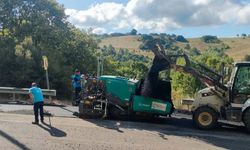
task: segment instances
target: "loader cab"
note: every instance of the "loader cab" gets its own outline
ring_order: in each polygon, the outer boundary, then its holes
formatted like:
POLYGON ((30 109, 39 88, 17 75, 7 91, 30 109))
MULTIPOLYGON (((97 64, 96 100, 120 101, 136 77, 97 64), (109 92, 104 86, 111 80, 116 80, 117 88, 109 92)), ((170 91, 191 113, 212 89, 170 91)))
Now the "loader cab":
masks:
POLYGON ((240 63, 236 63, 233 72, 232 70, 231 80, 230 78, 231 87, 230 98, 230 102, 234 104, 243 104, 247 101, 246 100, 250 98, 250 62, 242 62, 240 63))

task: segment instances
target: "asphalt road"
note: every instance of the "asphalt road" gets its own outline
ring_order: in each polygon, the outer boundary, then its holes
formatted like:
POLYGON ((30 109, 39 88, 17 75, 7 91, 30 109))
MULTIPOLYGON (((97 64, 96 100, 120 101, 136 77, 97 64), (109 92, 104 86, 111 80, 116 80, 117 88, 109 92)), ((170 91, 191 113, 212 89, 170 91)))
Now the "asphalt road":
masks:
POLYGON ((248 150, 250 146, 250 136, 242 126, 233 126, 223 125, 214 130, 208 131, 202 131, 195 128, 189 115, 179 114, 175 114, 172 118, 162 119, 151 121, 136 122, 98 119, 80 119, 76 117, 78 111, 77 107, 68 106, 68 107, 45 106, 46 112, 52 114, 52 117, 46 117, 47 126, 41 125, 37 128, 31 125, 33 111, 31 105, 12 105, 0 104, 0 149, 44 149, 34 146, 38 144, 45 146, 45 149, 230 149, 248 150), (38 129, 44 129, 47 133, 47 134, 40 130, 38 129), (43 139, 42 139, 37 135, 42 135, 43 139), (30 129, 28 132, 24 131, 30 129))
MULTIPOLYGON (((72 106, 67 106, 63 107, 57 106, 44 106, 44 109, 45 113, 50 114, 53 116, 60 117, 77 117, 76 115, 78 112, 78 107, 72 106)), ((24 114, 33 115, 33 105, 25 105, 7 104, 0 104, 0 112, 10 113, 19 114, 24 114)))

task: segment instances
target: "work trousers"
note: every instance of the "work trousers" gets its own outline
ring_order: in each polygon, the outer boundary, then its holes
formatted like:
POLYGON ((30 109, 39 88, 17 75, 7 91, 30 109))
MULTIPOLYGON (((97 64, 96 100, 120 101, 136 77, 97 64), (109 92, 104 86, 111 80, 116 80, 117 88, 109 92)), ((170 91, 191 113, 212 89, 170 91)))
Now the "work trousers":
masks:
POLYGON ((81 87, 76 87, 75 90, 75 101, 79 101, 81 97, 80 95, 81 89, 81 87))
POLYGON ((40 113, 40 117, 41 121, 44 121, 44 115, 43 108, 44 102, 38 102, 34 103, 34 108, 33 106, 35 118, 35 122, 39 122, 38 115, 38 109, 40 113))

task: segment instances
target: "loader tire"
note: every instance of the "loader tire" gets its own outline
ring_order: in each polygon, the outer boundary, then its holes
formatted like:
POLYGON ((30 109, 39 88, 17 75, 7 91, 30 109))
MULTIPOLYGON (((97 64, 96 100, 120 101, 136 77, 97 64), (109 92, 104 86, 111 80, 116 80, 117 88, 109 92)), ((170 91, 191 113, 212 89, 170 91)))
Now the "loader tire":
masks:
POLYGON ((198 108, 194 113, 193 116, 193 120, 195 124, 199 129, 208 130, 212 129, 216 127, 218 123, 218 116, 217 112, 213 109, 209 107, 202 107, 198 108))
POLYGON ((245 125, 245 126, 249 133, 250 133, 250 108, 249 108, 244 112, 243 116, 244 114, 243 119, 243 121, 245 125))

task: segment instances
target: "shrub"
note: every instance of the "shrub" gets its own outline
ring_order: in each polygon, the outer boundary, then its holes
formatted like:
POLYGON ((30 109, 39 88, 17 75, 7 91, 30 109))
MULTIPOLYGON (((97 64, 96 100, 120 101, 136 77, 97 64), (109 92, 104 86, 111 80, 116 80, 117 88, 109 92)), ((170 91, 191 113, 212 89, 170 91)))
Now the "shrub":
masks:
POLYGON ((216 37, 218 36, 206 35, 204 36, 202 36, 201 39, 203 42, 208 43, 218 43, 221 41, 216 37))
POLYGON ((176 38, 176 41, 183 42, 188 42, 182 35, 178 35, 176 38))

